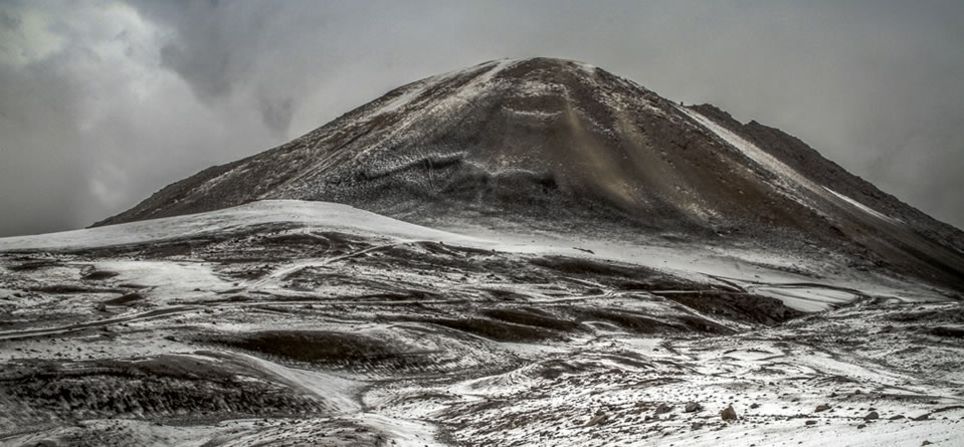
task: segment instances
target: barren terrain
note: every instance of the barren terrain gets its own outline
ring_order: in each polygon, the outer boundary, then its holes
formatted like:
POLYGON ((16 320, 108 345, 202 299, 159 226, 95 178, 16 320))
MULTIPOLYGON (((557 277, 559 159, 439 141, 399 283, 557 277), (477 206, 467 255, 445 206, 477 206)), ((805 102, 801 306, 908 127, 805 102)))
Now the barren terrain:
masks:
POLYGON ((319 202, 265 201, 220 211, 47 235, 0 239, 0 445, 412 445, 714 445, 961 445, 964 441, 964 309, 953 293, 900 278, 842 268, 832 254, 807 260, 736 245, 696 245, 654 238, 563 238, 530 233, 434 230, 340 205, 319 202))

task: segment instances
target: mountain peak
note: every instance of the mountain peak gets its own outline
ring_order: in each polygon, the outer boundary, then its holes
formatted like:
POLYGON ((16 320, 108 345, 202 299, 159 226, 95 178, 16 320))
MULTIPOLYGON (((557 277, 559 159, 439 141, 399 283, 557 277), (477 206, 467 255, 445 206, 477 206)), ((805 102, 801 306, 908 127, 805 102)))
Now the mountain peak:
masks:
POLYGON ((580 70, 587 74, 591 74, 597 67, 581 61, 560 58, 536 56, 537 57, 515 58, 504 58, 487 61, 479 64, 473 67, 484 67, 516 68, 520 70, 519 73, 534 71, 563 71, 580 70))
POLYGON ((898 265, 902 271, 959 285, 964 274, 964 259, 958 246, 944 247, 940 240, 962 241, 960 233, 863 183, 794 138, 739 123, 723 111, 710 105, 682 107, 633 82, 590 65, 561 59, 529 58, 492 61, 404 85, 291 142, 246 159, 209 169, 168 187, 128 211, 101 223, 115 223, 218 209, 262 199, 295 199, 339 202, 417 222, 456 221, 498 225, 502 222, 577 231, 581 228, 638 234, 682 234, 690 240, 725 238, 786 249, 843 246, 867 265, 898 265))

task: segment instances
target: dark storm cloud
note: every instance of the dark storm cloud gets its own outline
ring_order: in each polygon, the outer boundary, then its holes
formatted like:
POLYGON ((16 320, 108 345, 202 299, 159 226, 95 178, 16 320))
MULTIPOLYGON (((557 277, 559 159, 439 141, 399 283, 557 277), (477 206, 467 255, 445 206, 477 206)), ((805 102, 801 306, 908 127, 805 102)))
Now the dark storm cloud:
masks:
POLYGON ((963 227, 964 145, 959 126, 964 115, 964 31, 964 5, 959 2, 703 2, 421 1, 279 2, 229 1, 103 3, 29 2, 0 5, 0 235, 79 227, 126 208, 166 184, 213 164, 240 158, 293 138, 396 86, 421 77, 500 57, 554 56, 585 61, 631 78, 671 99, 715 103, 744 121, 754 119, 795 134, 843 166, 941 219, 963 227))

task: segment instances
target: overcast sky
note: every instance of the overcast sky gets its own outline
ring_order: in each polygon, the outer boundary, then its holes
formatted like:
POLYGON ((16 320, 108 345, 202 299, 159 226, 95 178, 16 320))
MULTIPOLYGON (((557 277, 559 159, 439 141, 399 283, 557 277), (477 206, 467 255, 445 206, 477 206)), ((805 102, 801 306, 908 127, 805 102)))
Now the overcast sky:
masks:
POLYGON ((941 220, 964 226, 964 1, 638 1, 270 1, 0 2, 0 236, 79 228, 127 208, 167 184, 209 166, 256 153, 300 135, 394 87, 425 76, 503 57, 551 56, 585 61, 636 81, 670 99, 717 104, 743 122, 753 119, 796 135, 839 164, 941 220))

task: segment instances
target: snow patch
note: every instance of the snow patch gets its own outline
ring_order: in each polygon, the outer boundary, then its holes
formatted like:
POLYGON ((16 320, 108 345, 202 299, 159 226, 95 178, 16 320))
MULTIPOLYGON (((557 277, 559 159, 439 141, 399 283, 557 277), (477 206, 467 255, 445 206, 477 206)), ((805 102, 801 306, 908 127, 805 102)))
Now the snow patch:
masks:
POLYGON ((852 206, 864 212, 882 220, 894 223, 902 223, 902 221, 879 212, 843 194, 837 192, 829 188, 824 187, 825 189, 836 197, 842 200, 852 206))

